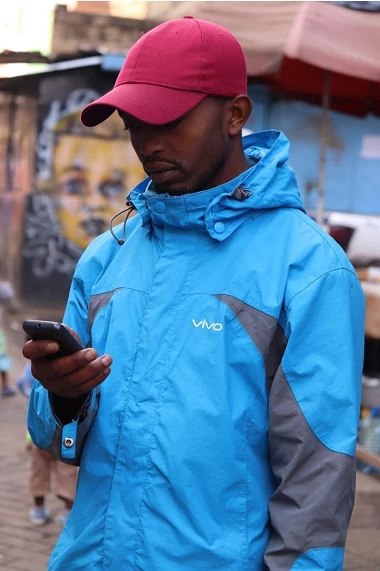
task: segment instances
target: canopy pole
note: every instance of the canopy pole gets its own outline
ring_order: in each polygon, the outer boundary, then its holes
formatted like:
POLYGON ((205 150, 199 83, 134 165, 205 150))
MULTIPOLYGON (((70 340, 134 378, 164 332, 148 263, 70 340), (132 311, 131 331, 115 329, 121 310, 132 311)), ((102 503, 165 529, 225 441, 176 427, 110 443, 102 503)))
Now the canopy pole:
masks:
POLYGON ((330 101, 330 87, 331 75, 330 71, 325 70, 324 75, 324 85, 322 99, 322 117, 320 137, 320 152, 319 171, 318 194, 317 210, 316 215, 316 220, 319 225, 323 225, 324 215, 325 189, 326 158, 328 143, 328 129, 330 101))

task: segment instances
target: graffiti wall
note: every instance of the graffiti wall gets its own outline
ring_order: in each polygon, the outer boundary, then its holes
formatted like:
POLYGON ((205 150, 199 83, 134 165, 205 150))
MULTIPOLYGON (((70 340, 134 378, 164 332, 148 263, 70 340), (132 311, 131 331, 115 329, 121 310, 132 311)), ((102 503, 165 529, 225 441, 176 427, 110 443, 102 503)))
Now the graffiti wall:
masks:
POLYGON ((23 280, 24 284, 23 297, 37 300, 42 298, 50 302, 65 301, 73 272, 79 256, 94 237, 107 230, 110 218, 125 206, 125 196, 143 178, 144 173, 130 143, 128 134, 123 129, 122 122, 116 113, 101 125, 91 129, 85 128, 80 121, 80 112, 85 105, 98 97, 99 93, 91 87, 72 88, 65 99, 53 99, 46 105, 41 105, 41 119, 36 148, 36 176, 34 192, 28 197, 26 207, 23 258, 23 280))
POLYGON ((30 186, 35 167, 34 152, 36 141, 36 99, 31 96, 18 95, 0 91, 0 272, 13 284, 18 296, 19 292, 19 279, 21 268, 20 254, 23 241, 23 218, 25 197, 30 191, 30 186))

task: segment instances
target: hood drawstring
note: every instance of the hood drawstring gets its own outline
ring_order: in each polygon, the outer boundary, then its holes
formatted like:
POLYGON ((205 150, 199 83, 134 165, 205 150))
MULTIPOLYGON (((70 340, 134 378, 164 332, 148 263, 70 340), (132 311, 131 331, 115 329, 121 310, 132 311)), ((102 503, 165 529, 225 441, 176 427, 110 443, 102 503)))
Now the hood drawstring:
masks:
POLYGON ((126 203, 127 208, 124 209, 113 216, 110 221, 109 225, 109 229, 113 237, 117 242, 120 246, 124 244, 126 240, 126 224, 130 215, 136 208, 130 200, 127 200, 126 203), (123 225, 123 234, 121 239, 116 236, 113 230, 113 221, 118 217, 126 212, 126 216, 123 225))

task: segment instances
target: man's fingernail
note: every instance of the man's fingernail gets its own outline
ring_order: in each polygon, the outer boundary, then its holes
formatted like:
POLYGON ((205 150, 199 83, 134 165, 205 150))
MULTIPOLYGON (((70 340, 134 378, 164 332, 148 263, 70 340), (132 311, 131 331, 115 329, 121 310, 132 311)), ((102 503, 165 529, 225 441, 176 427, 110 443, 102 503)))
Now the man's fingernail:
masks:
POLYGON ((112 359, 111 357, 107 355, 102 358, 102 363, 107 367, 112 364, 112 359))
POLYGON ((59 349, 59 345, 57 343, 53 342, 49 343, 48 342, 47 349, 50 352, 57 352, 59 349))
POLYGON ((93 349, 89 349, 85 354, 85 357, 87 361, 91 361, 95 359, 96 357, 96 355, 93 349))

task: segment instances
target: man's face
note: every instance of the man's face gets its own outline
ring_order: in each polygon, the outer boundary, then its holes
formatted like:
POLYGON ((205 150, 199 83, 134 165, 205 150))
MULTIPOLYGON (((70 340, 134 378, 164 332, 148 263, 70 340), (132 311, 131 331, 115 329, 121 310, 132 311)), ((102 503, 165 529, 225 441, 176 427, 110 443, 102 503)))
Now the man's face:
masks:
POLYGON ((226 126, 225 109, 226 102, 216 98, 206 97, 201 103, 183 117, 169 124, 156 126, 145 123, 123 112, 119 113, 127 130, 129 130, 132 145, 146 173, 154 181, 156 192, 174 195, 181 195, 209 189, 228 180, 228 174, 224 170, 229 150, 229 138, 226 126))

